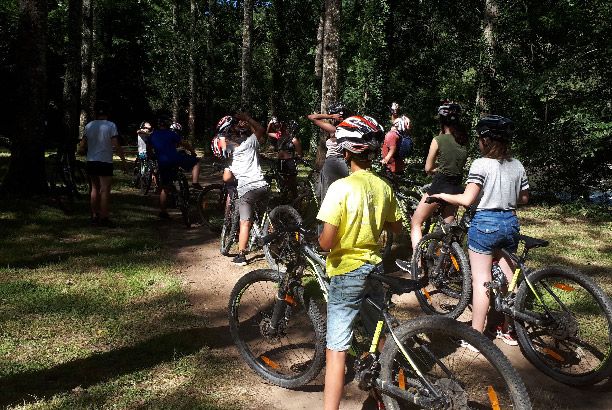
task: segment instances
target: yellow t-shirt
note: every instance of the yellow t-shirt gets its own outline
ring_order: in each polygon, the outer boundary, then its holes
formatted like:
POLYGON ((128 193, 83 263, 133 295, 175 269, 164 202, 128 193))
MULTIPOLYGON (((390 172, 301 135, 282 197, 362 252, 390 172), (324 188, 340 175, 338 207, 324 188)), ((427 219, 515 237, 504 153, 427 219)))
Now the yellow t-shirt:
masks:
POLYGON ((329 277, 353 271, 365 263, 375 264, 381 261, 380 246, 377 242, 385 222, 394 222, 401 219, 401 213, 391 186, 385 181, 368 170, 360 170, 345 178, 337 180, 329 187, 317 217, 321 221, 329 223, 338 228, 331 250, 327 258, 326 271, 329 277))

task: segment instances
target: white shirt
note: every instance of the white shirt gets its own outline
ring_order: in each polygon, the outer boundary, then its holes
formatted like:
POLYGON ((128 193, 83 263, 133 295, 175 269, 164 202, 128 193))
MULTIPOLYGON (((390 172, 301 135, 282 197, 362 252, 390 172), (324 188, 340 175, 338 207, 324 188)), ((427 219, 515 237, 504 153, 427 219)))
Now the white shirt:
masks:
POLYGON ((259 144, 256 136, 254 133, 233 150, 232 162, 229 168, 238 181, 237 191, 240 198, 246 193, 254 189, 266 186, 267 185, 260 165, 257 151, 259 144))
POLYGON ((87 139, 87 161, 96 161, 109 163, 113 163, 113 149, 112 138, 118 136, 118 132, 115 123, 105 120, 93 120, 85 126, 83 134, 87 139))

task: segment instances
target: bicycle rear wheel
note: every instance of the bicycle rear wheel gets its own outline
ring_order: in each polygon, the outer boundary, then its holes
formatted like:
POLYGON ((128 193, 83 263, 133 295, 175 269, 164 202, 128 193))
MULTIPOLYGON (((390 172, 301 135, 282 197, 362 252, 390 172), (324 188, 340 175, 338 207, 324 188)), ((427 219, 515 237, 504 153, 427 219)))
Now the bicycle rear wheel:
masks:
MULTIPOLYGON (((286 272, 287 265, 294 253, 294 252, 288 241, 294 241, 297 239, 285 236, 281 236, 276 240, 263 246, 264 254, 271 269, 281 272, 286 272)), ((263 225, 262 235, 273 233, 276 228, 291 225, 298 225, 302 223, 302 219, 298 211, 288 205, 281 205, 276 207, 270 212, 263 225)))
POLYGON ((71 214, 74 210, 74 191, 72 186, 73 185, 67 182, 67 177, 63 168, 55 167, 52 171, 50 177, 50 186, 53 197, 58 207, 66 214, 71 214))
POLYGON ((278 333, 273 336, 269 333, 269 327, 281 277, 278 273, 270 270, 255 270, 242 277, 236 284, 231 293, 228 307, 230 333, 239 352, 248 365, 261 377, 271 383, 286 388, 296 388, 307 384, 319 374, 325 362, 325 323, 316 303, 305 296, 302 286, 293 287, 292 303, 288 303, 283 316, 278 325, 278 333))
POLYGON ((612 303, 604 291, 593 281, 583 274, 567 267, 546 267, 533 272, 527 277, 532 287, 525 281, 520 285, 515 304, 517 311, 538 318, 543 322, 536 324, 517 320, 515 324, 520 346, 526 358, 537 368, 552 378, 566 384, 579 386, 592 385, 612 375, 612 303))
MULTIPOLYGON (((394 330, 400 342, 415 365, 410 364, 393 340, 389 337, 385 344, 381 356, 381 371, 380 376, 383 384, 388 383, 395 387, 409 392, 417 398, 421 408, 452 409, 532 409, 525 386, 516 371, 498 347, 484 336, 466 325, 446 317, 424 317, 405 322, 394 330), (437 403, 431 390, 422 382, 415 369, 418 369, 441 396, 441 400, 437 403), (464 340, 479 351, 475 352, 458 344, 459 340, 464 340), (426 406, 428 399, 431 404, 426 406)), ((383 391, 383 402, 388 410, 413 409, 414 405, 383 391)))
POLYGON ((239 212, 236 206, 237 198, 233 198, 230 202, 226 209, 220 237, 220 253, 223 255, 228 255, 233 244, 237 242, 239 229, 239 212))
POLYGON ((448 252, 441 256, 441 251, 444 247, 445 236, 443 232, 436 232, 425 235, 419 242, 413 255, 412 264, 412 278, 420 280, 425 285, 415 292, 420 305, 424 312, 429 315, 442 315, 453 318, 459 317, 464 311, 471 299, 471 273, 468 259, 458 243, 452 242, 448 252), (440 265, 438 274, 433 269, 440 265), (444 258, 441 262, 440 257, 444 258))
POLYGON ((313 193, 307 185, 307 190, 298 195, 298 196, 292 203, 293 208, 297 210, 303 221, 304 226, 311 228, 316 227, 317 221, 316 217, 318 212, 318 206, 315 198, 313 193))
POLYGON ((228 194, 223 184, 213 184, 205 187, 199 194, 197 200, 197 206, 202 225, 213 232, 220 233, 222 228, 225 212, 225 208, 228 194))

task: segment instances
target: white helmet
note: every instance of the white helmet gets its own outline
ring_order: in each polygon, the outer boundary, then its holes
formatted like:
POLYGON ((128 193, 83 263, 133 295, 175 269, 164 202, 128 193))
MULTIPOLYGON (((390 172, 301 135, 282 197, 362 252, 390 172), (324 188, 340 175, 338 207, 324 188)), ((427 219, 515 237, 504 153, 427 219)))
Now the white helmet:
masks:
POLYGON ((394 120, 393 125, 401 134, 403 134, 409 130, 410 126, 410 120, 407 116, 403 115, 394 120))

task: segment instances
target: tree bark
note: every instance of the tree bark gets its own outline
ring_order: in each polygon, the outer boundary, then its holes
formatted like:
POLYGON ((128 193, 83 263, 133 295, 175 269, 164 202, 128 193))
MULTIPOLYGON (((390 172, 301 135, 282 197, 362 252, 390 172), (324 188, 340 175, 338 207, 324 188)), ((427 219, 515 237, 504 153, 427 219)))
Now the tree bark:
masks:
MULTIPOLYGON (((171 57, 172 59, 173 82, 172 91, 172 115, 175 121, 178 121, 179 111, 179 96, 178 87, 175 85, 179 78, 178 61, 178 53, 173 52, 171 57)), ((178 22, 178 0, 173 1, 172 14, 172 25, 174 38, 177 43, 178 41, 178 29, 179 31, 178 22)))
POLYGON ((495 53, 496 39, 495 26, 498 16, 498 8, 496 0, 485 0, 483 38, 486 49, 481 66, 480 82, 477 93, 476 108, 482 116, 489 111, 488 103, 486 94, 491 91, 493 84, 493 80, 495 76, 495 53))
POLYGON ((215 22, 216 0, 208 0, 208 30, 206 44, 206 63, 205 61, 206 78, 204 82, 205 88, 205 95, 206 101, 205 114, 206 130, 209 135, 213 133, 216 123, 213 117, 213 108, 214 100, 213 96, 214 82, 214 67, 215 63, 214 58, 214 49, 216 42, 216 29, 215 22), (208 132, 210 129, 212 132, 208 132))
POLYGON ((17 193, 27 195, 46 192, 47 186, 44 164, 44 136, 45 132, 44 123, 46 103, 46 94, 47 2, 36 0, 19 0, 19 9, 18 42, 17 63, 18 83, 16 87, 16 102, 20 109, 19 114, 16 119, 16 136, 11 145, 11 159, 7 173, 0 187, 0 191, 4 195, 8 193, 17 193))
MULTIPOLYGON (((338 73, 340 21, 341 5, 341 0, 326 0, 324 39, 323 62, 321 96, 321 112, 325 112, 328 106, 334 102, 337 98, 338 86, 338 73)), ((325 159, 326 149, 325 142, 327 137, 325 132, 320 132, 319 137, 316 161, 317 167, 321 167, 325 159)))
POLYGON ((251 64, 252 56, 252 31, 253 9, 253 0, 245 0, 243 5, 244 9, 243 32, 242 57, 242 79, 241 102, 241 107, 249 112, 251 103, 251 78, 252 68, 251 64))
POLYGON ((190 42, 189 65, 189 93, 188 116, 188 141, 193 145, 195 138, 195 117, 196 119, 195 110, 197 97, 196 94, 196 66, 195 62, 196 46, 196 0, 190 0, 190 42))
POLYGON ((93 8, 93 0, 82 0, 82 26, 81 49, 81 58, 80 105, 80 124, 79 135, 82 135, 85 125, 92 120, 92 115, 93 111, 92 106, 92 91, 93 39, 94 31, 93 8))
POLYGON ((322 73, 323 53, 324 45, 325 23, 325 17, 323 11, 319 18, 319 23, 317 33, 317 42, 315 58, 315 66, 314 73, 316 81, 321 81, 322 77, 322 73))
POLYGON ((66 52, 66 71, 64 79, 63 99, 64 101, 64 128, 65 132, 62 139, 68 142, 77 140, 79 136, 80 97, 81 87, 81 26, 83 6, 82 0, 69 0, 68 6, 69 10, 68 41, 66 52))

